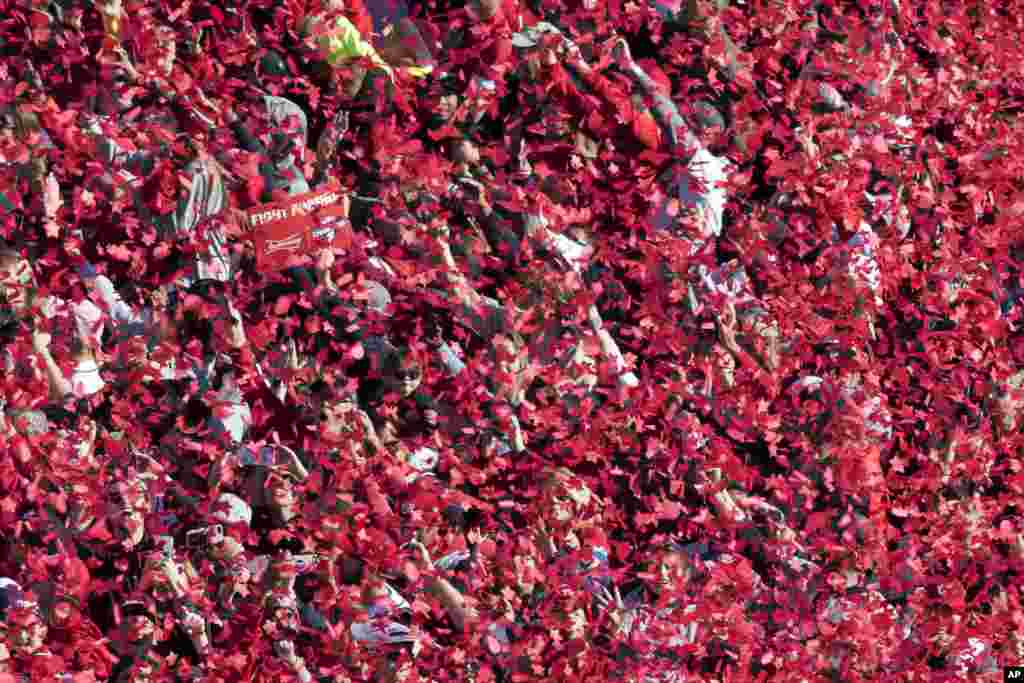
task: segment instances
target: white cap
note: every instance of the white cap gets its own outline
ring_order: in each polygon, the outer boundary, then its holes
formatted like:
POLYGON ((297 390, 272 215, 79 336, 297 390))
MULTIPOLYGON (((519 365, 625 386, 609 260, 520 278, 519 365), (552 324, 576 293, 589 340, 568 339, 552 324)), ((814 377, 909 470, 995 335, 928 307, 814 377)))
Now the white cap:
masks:
POLYGON ((356 622, 351 625, 351 633, 354 640, 372 644, 398 644, 415 642, 415 637, 407 626, 398 622, 389 622, 382 624, 378 624, 370 622, 356 622))
POLYGON ((248 504, 236 495, 229 493, 224 493, 219 496, 214 506, 212 517, 221 523, 232 525, 242 523, 249 525, 252 519, 252 511, 248 504))

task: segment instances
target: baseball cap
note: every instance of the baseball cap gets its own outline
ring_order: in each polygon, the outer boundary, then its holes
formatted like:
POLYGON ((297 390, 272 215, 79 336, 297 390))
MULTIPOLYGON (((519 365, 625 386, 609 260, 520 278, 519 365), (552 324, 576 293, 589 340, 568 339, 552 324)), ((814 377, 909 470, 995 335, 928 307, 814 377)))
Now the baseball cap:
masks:
POLYGON ((526 28, 512 36, 512 45, 518 48, 528 48, 533 47, 542 41, 544 35, 561 35, 561 31, 556 27, 548 22, 542 21, 532 26, 526 28))
POLYGON ((252 519, 252 511, 248 504, 236 495, 229 493, 224 493, 218 498, 213 507, 211 517, 216 520, 226 525, 244 524, 249 525, 252 519))
POLYGON ((84 280, 89 280, 94 279, 98 276, 98 272, 96 268, 93 264, 86 262, 81 265, 78 270, 79 276, 84 280))
POLYGON ((281 54, 275 51, 268 51, 260 58, 259 65, 259 75, 263 77, 290 77, 291 73, 287 63, 284 59, 281 54))

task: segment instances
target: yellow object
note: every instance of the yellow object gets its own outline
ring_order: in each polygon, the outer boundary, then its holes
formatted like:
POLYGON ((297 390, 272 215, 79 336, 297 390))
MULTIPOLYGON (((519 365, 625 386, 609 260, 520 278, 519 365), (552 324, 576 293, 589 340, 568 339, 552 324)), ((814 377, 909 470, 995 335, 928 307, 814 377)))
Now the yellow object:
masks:
POLYGON ((427 65, 425 66, 411 66, 406 69, 408 74, 416 78, 424 78, 433 72, 433 65, 427 65))
POLYGON ((346 17, 339 17, 334 20, 334 26, 317 37, 317 43, 325 59, 331 66, 336 67, 348 61, 366 57, 391 74, 391 69, 377 53, 373 46, 366 42, 356 27, 346 17))
MULTIPOLYGON (((364 58, 368 58, 375 64, 393 76, 393 69, 377 52, 373 46, 365 40, 353 23, 343 16, 333 20, 334 26, 318 35, 312 25, 315 19, 308 21, 305 32, 315 35, 317 42, 325 61, 333 67, 338 67, 349 61, 364 58)), ((405 67, 406 73, 415 78, 424 78, 433 72, 433 65, 416 66, 405 67)), ((385 30, 386 36, 394 27, 388 26, 385 30)))

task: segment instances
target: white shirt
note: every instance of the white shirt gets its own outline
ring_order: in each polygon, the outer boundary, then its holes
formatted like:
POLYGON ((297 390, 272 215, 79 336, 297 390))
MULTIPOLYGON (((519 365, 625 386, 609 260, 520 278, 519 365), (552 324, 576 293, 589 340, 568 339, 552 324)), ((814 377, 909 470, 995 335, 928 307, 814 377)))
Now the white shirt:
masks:
POLYGON ((672 199, 678 200, 681 210, 697 210, 701 226, 702 238, 707 239, 718 236, 722 233, 724 210, 727 199, 727 192, 724 184, 728 177, 730 165, 727 159, 713 155, 706 147, 700 145, 687 165, 688 173, 674 180, 672 193, 674 197, 663 202, 655 218, 655 227, 660 230, 669 230, 675 219, 668 210, 672 199))
POLYGON ((73 394, 79 398, 90 396, 102 390, 105 385, 105 383, 100 374, 100 369, 97 363, 93 359, 79 361, 72 373, 70 379, 73 394))
POLYGON ((54 296, 49 296, 40 301, 39 311, 49 320, 62 316, 73 316, 77 333, 82 340, 88 342, 96 347, 100 346, 103 330, 104 313, 95 303, 87 299, 77 303, 71 303, 54 296))
POLYGON ((142 322, 142 317, 123 301, 110 279, 101 274, 95 277, 94 289, 99 299, 98 305, 117 323, 127 323, 142 322))

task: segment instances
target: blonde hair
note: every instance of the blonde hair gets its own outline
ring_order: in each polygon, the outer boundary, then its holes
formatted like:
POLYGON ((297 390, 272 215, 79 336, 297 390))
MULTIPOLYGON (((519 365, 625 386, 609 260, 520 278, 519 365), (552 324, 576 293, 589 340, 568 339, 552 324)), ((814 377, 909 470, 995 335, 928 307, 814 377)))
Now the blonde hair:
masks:
POLYGON ((21 107, 17 107, 13 115, 14 129, 15 134, 20 140, 25 141, 33 134, 41 133, 43 129, 38 116, 35 112, 21 107))
MULTIPOLYGON (((15 135, 21 142, 28 143, 34 136, 42 135, 43 129, 37 113, 18 106, 13 114, 15 135)), ((41 191, 48 167, 45 155, 36 153, 31 155, 28 165, 30 169, 30 178, 33 191, 41 191)))
POLYGON ((544 494, 551 494, 561 490, 580 507, 585 507, 596 498, 588 486, 581 481, 573 481, 578 478, 572 471, 564 467, 558 467, 549 471, 542 484, 541 488, 544 494))

